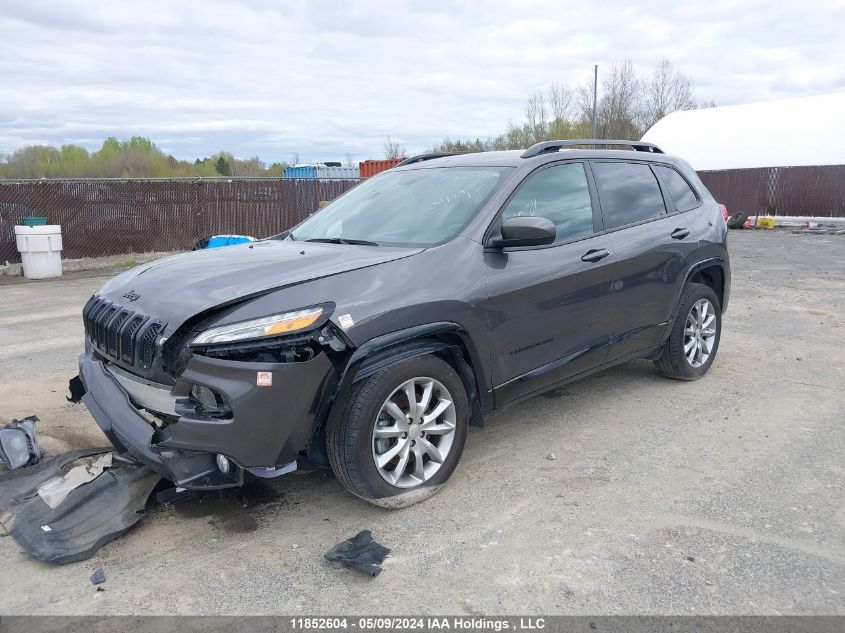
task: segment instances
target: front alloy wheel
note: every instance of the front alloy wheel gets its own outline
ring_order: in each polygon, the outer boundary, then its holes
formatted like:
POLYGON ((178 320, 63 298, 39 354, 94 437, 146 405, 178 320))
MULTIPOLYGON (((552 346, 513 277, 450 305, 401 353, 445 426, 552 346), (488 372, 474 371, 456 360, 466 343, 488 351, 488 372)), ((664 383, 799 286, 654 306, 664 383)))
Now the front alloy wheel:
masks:
POLYGON ((332 468, 340 483, 352 493, 374 504, 391 508, 405 507, 431 496, 449 479, 460 458, 466 438, 470 407, 464 382, 452 366, 442 358, 428 355, 397 362, 357 381, 346 402, 340 403, 342 415, 332 417, 326 429, 326 448, 332 468))
POLYGON ((391 485, 402 488, 412 488, 428 480, 437 473, 448 456, 454 442, 456 427, 456 412, 452 396, 442 383, 430 377, 415 377, 402 384, 386 399, 379 412, 372 434, 372 456, 382 478, 391 485))

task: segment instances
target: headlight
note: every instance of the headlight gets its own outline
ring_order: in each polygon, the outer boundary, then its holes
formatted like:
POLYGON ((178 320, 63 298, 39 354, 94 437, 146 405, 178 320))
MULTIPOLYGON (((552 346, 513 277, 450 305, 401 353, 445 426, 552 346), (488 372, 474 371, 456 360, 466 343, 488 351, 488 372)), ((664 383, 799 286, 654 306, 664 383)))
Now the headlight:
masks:
POLYGON ((300 331, 310 326, 318 320, 323 312, 322 306, 298 311, 284 313, 211 328, 201 333, 191 341, 191 345, 204 345, 233 342, 249 339, 257 339, 300 331))

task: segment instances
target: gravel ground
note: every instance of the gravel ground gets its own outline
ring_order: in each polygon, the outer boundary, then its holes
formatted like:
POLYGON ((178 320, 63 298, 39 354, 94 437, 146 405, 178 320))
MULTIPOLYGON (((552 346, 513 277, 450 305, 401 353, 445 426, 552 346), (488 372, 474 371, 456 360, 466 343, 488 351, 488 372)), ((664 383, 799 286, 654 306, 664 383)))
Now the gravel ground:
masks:
MULTIPOLYGON (((485 430, 471 429, 463 459, 450 483, 430 501, 394 512, 371 506, 347 494, 329 472, 291 475, 227 498, 152 510, 129 534, 103 548, 92 560, 56 568, 30 559, 11 538, 0 538, 0 612, 7 614, 399 614, 444 613, 467 614, 845 614, 845 428, 845 328, 845 238, 768 232, 732 232, 733 291, 718 357, 707 377, 695 383, 672 382, 657 375, 649 362, 632 362, 525 402, 490 420, 485 430), (327 548, 365 528, 393 551, 375 580, 325 561, 327 548), (97 592, 88 578, 97 567, 106 570, 105 592, 97 592)), ((64 402, 65 389, 82 345, 81 306, 105 278, 72 279, 0 286, 0 420, 37 413, 42 441, 49 454, 104 442, 84 407, 64 402)))

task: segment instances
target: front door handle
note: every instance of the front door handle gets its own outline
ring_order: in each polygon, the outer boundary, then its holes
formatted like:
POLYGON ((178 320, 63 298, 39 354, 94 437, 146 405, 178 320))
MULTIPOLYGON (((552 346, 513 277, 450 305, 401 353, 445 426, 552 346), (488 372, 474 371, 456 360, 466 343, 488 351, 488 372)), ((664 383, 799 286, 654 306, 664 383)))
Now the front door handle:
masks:
POLYGON ((671 238, 680 240, 685 238, 690 235, 690 230, 686 228, 676 228, 671 234, 671 238))
POLYGON ((581 257, 581 260, 585 262, 596 262, 601 260, 609 255, 608 251, 604 249, 591 249, 581 257))

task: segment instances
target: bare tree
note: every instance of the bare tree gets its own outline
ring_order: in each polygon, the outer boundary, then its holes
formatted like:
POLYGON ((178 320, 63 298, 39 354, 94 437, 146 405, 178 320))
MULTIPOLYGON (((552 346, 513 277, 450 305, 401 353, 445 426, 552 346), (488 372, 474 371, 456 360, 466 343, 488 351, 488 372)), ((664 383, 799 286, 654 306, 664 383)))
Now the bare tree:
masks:
POLYGON ((344 166, 349 167, 355 167, 356 163, 352 154, 347 152, 345 156, 344 165, 344 166))
POLYGON ((640 104, 641 82, 630 59, 613 64, 602 82, 602 96, 598 106, 598 127, 597 132, 600 137, 612 139, 637 139, 641 136, 640 121, 640 104))
POLYGON ((573 99, 573 103, 574 117, 576 121, 576 126, 585 131, 581 136, 586 137, 591 136, 592 132, 593 100, 593 78, 592 76, 583 82, 578 84, 575 89, 573 99))
POLYGON ((693 109, 697 107, 694 97, 694 85, 692 80, 677 69, 673 65, 668 59, 663 58, 658 64, 650 76, 644 80, 643 93, 643 100, 641 113, 643 130, 647 130, 659 120, 674 111, 693 109))
POLYGON ((547 98, 551 115, 551 119, 548 125, 548 137, 554 139, 571 137, 575 129, 575 121, 573 115, 575 108, 575 97, 571 88, 564 84, 552 83, 548 91, 547 98))
POLYGON ((541 91, 534 91, 529 95, 525 110, 525 114, 526 124, 530 130, 533 137, 533 142, 540 142, 548 139, 548 125, 545 98, 541 91))
POLYGON ((534 142, 534 134, 527 124, 520 125, 509 119, 507 126, 506 132, 500 135, 493 140, 492 145, 493 149, 499 150, 522 149, 530 145, 534 142))
POLYGON ((572 89, 567 84, 552 83, 548 91, 548 101, 553 121, 563 121, 570 122, 572 118, 574 106, 574 97, 572 89))
POLYGON ((300 156, 299 152, 293 152, 291 155, 291 166, 299 164, 300 160, 300 156))
POLYGON ((406 155, 406 147, 398 141, 391 139, 390 135, 387 134, 384 141, 383 147, 386 159, 392 159, 401 158, 406 155))

